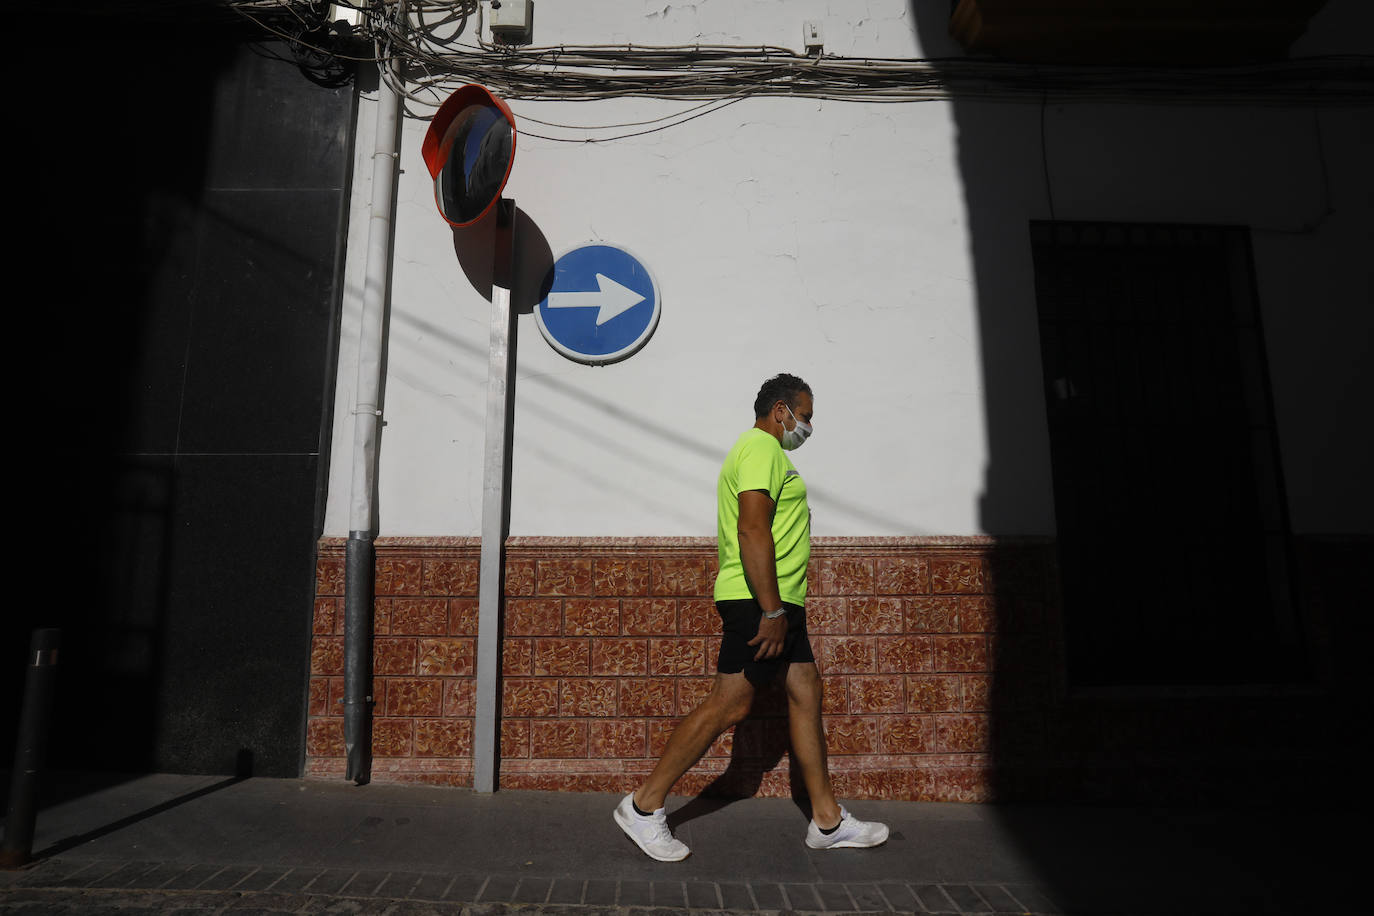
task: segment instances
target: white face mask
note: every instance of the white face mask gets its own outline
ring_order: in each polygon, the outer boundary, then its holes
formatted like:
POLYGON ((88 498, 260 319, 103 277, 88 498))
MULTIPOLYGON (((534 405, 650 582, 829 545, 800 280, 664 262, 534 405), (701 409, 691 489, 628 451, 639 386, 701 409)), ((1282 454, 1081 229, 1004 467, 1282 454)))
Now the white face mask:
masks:
POLYGON ((784 428, 781 438, 781 447, 785 450, 794 450, 800 447, 809 437, 813 431, 811 426, 799 420, 787 405, 784 405, 794 420, 795 426, 791 429, 784 428))

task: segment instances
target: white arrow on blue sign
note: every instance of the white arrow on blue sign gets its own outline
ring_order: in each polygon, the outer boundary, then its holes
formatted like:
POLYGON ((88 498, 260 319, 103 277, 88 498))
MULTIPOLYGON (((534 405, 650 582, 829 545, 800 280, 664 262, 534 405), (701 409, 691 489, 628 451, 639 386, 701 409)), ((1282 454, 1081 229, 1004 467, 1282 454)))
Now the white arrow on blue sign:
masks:
POLYGON ((548 293, 535 307, 535 317, 542 334, 552 347, 567 358, 586 364, 601 365, 625 359, 640 349, 654 332, 660 316, 661 301, 657 285, 647 268, 623 248, 605 245, 588 245, 569 251, 556 260, 548 293))

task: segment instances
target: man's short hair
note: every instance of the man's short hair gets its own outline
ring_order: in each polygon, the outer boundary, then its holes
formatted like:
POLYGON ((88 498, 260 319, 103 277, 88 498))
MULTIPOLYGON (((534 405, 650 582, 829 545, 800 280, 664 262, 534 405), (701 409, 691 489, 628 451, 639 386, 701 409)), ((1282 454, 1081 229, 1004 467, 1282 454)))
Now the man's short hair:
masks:
POLYGON ((804 392, 813 397, 815 397, 809 385, 800 378, 786 373, 781 373, 765 381, 756 398, 754 405, 756 420, 766 415, 777 401, 781 400, 791 408, 795 408, 800 393, 804 392))

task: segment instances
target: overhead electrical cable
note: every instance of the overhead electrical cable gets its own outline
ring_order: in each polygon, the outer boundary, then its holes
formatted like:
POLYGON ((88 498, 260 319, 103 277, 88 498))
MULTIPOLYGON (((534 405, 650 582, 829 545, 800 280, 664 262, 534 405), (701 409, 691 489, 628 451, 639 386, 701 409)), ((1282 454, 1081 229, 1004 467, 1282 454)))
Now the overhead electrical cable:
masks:
POLYGON ((547 137, 543 139, 594 142, 634 136, 682 123, 743 99, 765 96, 876 103, 904 103, 971 98, 1039 103, 1051 94, 1058 105, 1080 102, 1144 102, 1198 105, 1233 103, 1264 105, 1342 106, 1374 104, 1374 56, 1352 55, 1303 58, 1274 64, 1209 68, 1105 67, 1032 65, 978 58, 910 59, 809 55, 776 45, 660 45, 608 44, 525 46, 496 43, 482 39, 481 6, 474 0, 412 0, 409 16, 396 16, 389 2, 345 2, 338 5, 362 12, 360 24, 350 28, 353 40, 307 43, 311 37, 328 36, 328 4, 270 0, 224 0, 238 12, 318 53, 329 52, 348 60, 396 60, 401 76, 397 89, 409 103, 428 110, 463 83, 479 83, 510 101, 568 102, 634 97, 702 103, 682 111, 648 120, 597 126, 526 120, 558 130, 593 131, 644 127, 609 137, 547 137))

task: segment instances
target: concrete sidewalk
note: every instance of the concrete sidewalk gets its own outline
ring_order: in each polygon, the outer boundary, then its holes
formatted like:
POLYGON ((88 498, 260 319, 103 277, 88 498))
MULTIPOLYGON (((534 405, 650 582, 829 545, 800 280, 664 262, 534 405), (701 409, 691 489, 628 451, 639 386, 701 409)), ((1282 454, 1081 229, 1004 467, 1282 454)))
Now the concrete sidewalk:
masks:
POLYGON ((1353 814, 1303 809, 1229 811, 978 805, 856 801, 849 805, 860 818, 886 820, 894 833, 884 848, 814 852, 803 844, 807 818, 792 800, 675 799, 670 804, 670 823, 694 853, 683 863, 661 864, 644 857, 611 821, 616 795, 502 791, 485 797, 466 790, 314 781, 156 775, 127 778, 43 809, 39 816, 34 865, 0 875, 0 913, 216 911, 386 913, 874 912, 1088 914, 1300 914, 1362 911, 1355 852, 1339 840, 1360 823, 1353 814))

